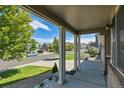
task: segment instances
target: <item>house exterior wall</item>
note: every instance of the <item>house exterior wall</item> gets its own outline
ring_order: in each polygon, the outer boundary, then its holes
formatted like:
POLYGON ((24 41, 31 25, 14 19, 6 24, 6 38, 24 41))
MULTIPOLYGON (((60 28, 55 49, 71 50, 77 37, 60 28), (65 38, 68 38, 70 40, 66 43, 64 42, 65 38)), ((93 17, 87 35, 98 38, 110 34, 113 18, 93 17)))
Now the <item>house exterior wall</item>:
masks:
MULTIPOLYGON (((107 86, 110 88, 124 88, 124 72, 123 72, 124 70, 122 66, 124 65, 124 61, 120 58, 120 54, 122 56, 124 55, 120 53, 123 52, 123 47, 119 45, 122 44, 120 45, 124 44, 124 42, 122 42, 121 43, 120 38, 123 37, 123 34, 119 33, 124 31, 124 27, 123 26, 124 22, 123 17, 124 13, 123 9, 124 11, 124 6, 120 6, 119 10, 117 11, 120 11, 116 13, 113 18, 112 21, 111 35, 107 36, 110 37, 111 37, 111 42, 109 42, 110 45, 111 43, 111 49, 107 49, 109 47, 106 47, 106 51, 106 55, 107 53, 108 55, 110 51, 111 54, 110 55, 112 56, 108 57, 107 56, 107 55, 106 56, 107 70, 106 68, 107 72, 106 77, 107 82, 107 86), (119 66, 119 64, 121 61, 121 66, 119 66)), ((108 38, 106 37, 106 41, 107 41, 108 38)), ((106 46, 107 46, 108 43, 106 42, 106 46)))
POLYGON ((124 88, 124 78, 123 77, 117 69, 115 69, 109 62, 108 66, 108 70, 107 79, 107 86, 110 88, 124 88))

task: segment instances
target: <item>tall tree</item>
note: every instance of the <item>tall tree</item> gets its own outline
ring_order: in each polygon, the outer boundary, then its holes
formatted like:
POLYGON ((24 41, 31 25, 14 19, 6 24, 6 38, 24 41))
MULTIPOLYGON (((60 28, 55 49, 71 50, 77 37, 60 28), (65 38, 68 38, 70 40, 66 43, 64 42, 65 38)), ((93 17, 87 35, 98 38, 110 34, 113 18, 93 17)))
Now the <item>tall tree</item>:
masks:
POLYGON ((32 20, 29 14, 23 10, 19 8, 16 6, 0 6, 0 59, 5 60, 19 60, 25 57, 27 53, 28 49, 27 45, 31 43, 32 41, 31 37, 33 33, 33 28, 28 24, 33 21, 32 20))
POLYGON ((59 40, 55 37, 53 41, 53 50, 57 53, 59 53, 59 40))

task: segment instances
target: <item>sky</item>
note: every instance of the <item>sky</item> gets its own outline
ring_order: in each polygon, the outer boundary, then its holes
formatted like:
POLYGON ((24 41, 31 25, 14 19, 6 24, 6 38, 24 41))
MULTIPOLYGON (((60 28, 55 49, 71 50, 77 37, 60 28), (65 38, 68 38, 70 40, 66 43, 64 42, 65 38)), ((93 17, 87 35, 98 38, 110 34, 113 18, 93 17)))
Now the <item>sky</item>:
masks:
MULTIPOLYGON (((31 14, 30 14, 33 20, 30 24, 34 29, 35 31, 33 35, 32 36, 33 40, 34 39, 41 44, 46 43, 52 43, 52 42, 55 37, 58 38, 59 38, 59 27, 43 19, 38 17, 38 16, 31 14)), ((93 42, 95 42, 95 34, 85 34, 87 35, 82 35, 81 38, 81 43, 87 43, 87 44, 92 41, 93 42)), ((70 32, 66 32, 66 42, 69 42, 74 43, 74 37, 72 33, 70 32)))

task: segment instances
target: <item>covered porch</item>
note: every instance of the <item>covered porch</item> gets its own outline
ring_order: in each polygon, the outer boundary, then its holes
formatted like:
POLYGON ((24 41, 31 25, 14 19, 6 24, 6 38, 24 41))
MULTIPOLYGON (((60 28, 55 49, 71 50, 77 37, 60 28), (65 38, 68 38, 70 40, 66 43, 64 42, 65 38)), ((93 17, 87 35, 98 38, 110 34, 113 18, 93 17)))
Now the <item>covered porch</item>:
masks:
POLYGON ((73 75, 66 74, 66 83, 62 84, 64 85, 58 85, 60 84, 56 83, 49 87, 56 88, 105 88, 107 87, 106 84, 105 78, 103 74, 101 72, 101 66, 102 66, 100 61, 94 60, 96 61, 90 60, 86 60, 88 61, 84 61, 80 63, 80 70, 76 71, 77 72, 73 75))
POLYGON ((60 30, 59 39, 60 39, 59 50, 59 58, 60 56, 59 63, 59 79, 57 83, 50 87, 107 87, 106 85, 105 76, 104 76, 106 73, 106 64, 105 59, 106 57, 110 57, 110 32, 111 20, 115 12, 118 7, 116 6, 71 6, 55 6, 57 5, 49 6, 44 6, 40 5, 42 6, 23 6, 23 8, 27 9, 27 10, 36 14, 41 17, 46 19, 54 24, 59 26, 60 30), (95 60, 95 62, 94 62, 90 60, 84 61, 82 62, 80 59, 80 36, 84 34, 89 34, 91 33, 99 33, 103 35, 104 37, 104 41, 105 45, 104 48, 104 52, 101 53, 101 60, 95 60), (73 70, 77 72, 73 75, 70 75, 66 74, 66 71, 65 66, 66 68, 65 59, 65 32, 68 31, 69 31, 73 33, 74 37, 74 66, 73 70))

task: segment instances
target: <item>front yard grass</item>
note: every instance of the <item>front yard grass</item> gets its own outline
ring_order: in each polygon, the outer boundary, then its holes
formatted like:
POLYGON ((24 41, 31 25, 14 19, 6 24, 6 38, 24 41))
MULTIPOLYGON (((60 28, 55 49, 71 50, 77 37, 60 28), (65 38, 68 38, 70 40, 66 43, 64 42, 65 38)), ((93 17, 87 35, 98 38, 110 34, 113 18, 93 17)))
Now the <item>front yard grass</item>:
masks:
POLYGON ((3 86, 7 85, 7 84, 21 80, 26 78, 41 74, 45 73, 52 70, 50 69, 52 68, 47 67, 33 66, 24 66, 26 67, 21 67, 16 69, 8 70, 0 73, 0 77, 2 77, 2 79, 0 81, 0 87, 3 86))
POLYGON ((74 54, 72 53, 66 55, 66 60, 74 60, 74 54))

